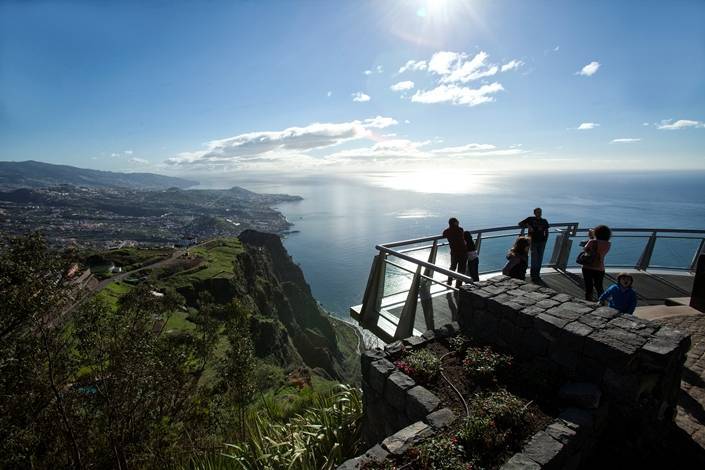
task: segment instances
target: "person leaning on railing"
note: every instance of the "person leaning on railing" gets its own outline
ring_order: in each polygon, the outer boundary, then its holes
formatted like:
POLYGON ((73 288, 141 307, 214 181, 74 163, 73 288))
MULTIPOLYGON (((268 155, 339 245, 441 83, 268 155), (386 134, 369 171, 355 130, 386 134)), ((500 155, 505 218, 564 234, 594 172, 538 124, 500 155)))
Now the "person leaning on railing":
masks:
MULTIPOLYGON (((467 246, 464 237, 463 228, 460 227, 458 219, 453 217, 448 220, 449 226, 443 231, 442 236, 448 240, 450 249, 451 260, 450 271, 457 271, 463 274, 466 272, 468 256, 467 246)), ((456 283, 456 287, 460 287, 463 281, 457 280, 456 283)), ((452 284, 452 278, 450 276, 447 282, 448 286, 452 284)))
POLYGON ((604 292, 603 283, 605 272, 605 257, 611 246, 610 240, 611 236, 611 229, 605 225, 598 225, 593 229, 589 229, 588 234, 589 239, 584 245, 583 250, 587 253, 595 253, 595 255, 589 263, 583 264, 582 271, 585 287, 585 299, 589 301, 593 301, 593 287, 597 294, 598 298, 604 292))
POLYGON ((528 230, 528 235, 531 240, 531 247, 530 270, 531 280, 536 283, 541 283, 540 272, 545 248, 548 237, 549 229, 549 224, 547 220, 542 217, 542 209, 538 207, 533 210, 534 215, 526 218, 518 223, 519 226, 528 230))

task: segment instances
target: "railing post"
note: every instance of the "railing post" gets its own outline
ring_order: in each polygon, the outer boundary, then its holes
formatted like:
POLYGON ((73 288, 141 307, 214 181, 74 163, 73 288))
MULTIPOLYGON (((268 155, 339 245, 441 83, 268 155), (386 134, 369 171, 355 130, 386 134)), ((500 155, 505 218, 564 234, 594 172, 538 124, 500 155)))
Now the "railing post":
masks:
POLYGON ((482 238, 482 232, 478 232, 477 235, 475 242, 476 250, 479 257, 481 244, 482 238))
POLYGON ((705 238, 703 238, 700 243, 698 249, 695 253, 690 266, 690 271, 692 272, 696 271, 697 266, 699 257, 701 254, 705 254, 705 238))
POLYGON ((652 232, 640 257, 634 269, 641 270, 645 270, 649 267, 651 257, 654 249, 657 237, 657 232, 652 232))
POLYGON ((384 289, 384 285, 386 270, 386 253, 380 253, 374 257, 363 300, 360 316, 360 324, 365 328, 370 329, 376 327, 378 322, 384 289))
MULTIPOLYGON (((430 298, 430 281, 421 277, 422 266, 419 265, 414 275, 395 333, 395 339, 402 339, 412 336, 418 302, 419 292, 421 290, 422 302, 430 298)), ((428 258, 428 263, 435 263, 437 251, 437 241, 435 239, 428 258)), ((424 308, 424 312, 427 329, 433 329, 433 318, 432 311, 427 314, 424 308)), ((431 269, 427 267, 424 271, 424 276, 432 277, 431 269)))
POLYGON ((556 239, 551 259, 551 264, 555 269, 564 271, 567 268, 568 260, 572 246, 573 241, 570 236, 576 233, 576 227, 570 226, 563 230, 560 230, 560 234, 556 239))

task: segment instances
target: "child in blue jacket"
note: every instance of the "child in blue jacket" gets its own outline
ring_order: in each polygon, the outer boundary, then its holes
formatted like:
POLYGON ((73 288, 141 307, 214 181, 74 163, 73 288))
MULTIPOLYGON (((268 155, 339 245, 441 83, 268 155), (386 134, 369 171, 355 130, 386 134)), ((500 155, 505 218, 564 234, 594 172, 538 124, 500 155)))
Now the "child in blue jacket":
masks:
POLYGON ((624 273, 620 273, 617 277, 617 284, 612 284, 599 298, 600 303, 603 303, 609 299, 609 307, 616 309, 621 313, 633 314, 637 303, 636 292, 632 289, 633 279, 631 275, 624 273))

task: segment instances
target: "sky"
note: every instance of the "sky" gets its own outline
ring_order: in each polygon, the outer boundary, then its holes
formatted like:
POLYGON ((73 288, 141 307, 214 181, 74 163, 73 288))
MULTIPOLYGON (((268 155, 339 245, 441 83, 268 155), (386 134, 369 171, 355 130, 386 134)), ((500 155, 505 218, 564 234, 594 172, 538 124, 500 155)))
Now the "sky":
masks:
POLYGON ((530 0, 222 1, 0 1, 0 161, 36 160, 105 170, 153 172, 183 176, 276 173, 352 174, 362 172, 427 171, 442 168, 447 171, 666 170, 705 169, 705 0, 546 1, 530 0))

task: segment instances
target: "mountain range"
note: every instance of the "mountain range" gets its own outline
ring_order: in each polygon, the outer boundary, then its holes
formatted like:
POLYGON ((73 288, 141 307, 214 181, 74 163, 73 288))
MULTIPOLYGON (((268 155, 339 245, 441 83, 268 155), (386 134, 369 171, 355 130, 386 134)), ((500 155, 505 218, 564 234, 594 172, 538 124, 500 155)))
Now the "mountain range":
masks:
POLYGON ((8 189, 49 187, 64 184, 93 188, 120 187, 134 189, 164 189, 172 187, 181 188, 186 188, 198 185, 199 182, 176 177, 172 177, 150 173, 124 173, 86 169, 65 165, 58 165, 31 160, 20 162, 0 162, 0 188, 8 189))

